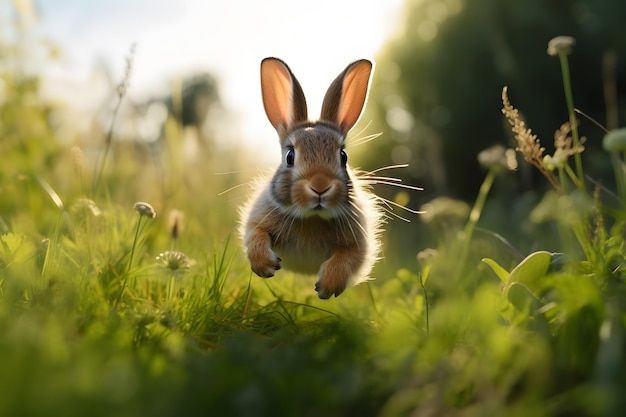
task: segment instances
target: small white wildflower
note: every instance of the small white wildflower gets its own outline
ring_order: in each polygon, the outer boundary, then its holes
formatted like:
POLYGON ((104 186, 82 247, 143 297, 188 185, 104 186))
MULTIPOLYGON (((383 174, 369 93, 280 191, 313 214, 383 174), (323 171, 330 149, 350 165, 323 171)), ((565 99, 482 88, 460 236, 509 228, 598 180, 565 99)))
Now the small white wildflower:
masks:
POLYGON ((133 207, 140 215, 141 216, 145 216, 149 218, 153 219, 156 217, 156 213, 154 209, 149 203, 143 202, 136 202, 133 207))
POLYGON ((575 39, 570 36, 557 36, 549 41, 547 51, 548 55, 552 56, 556 56, 561 53, 570 54, 573 46, 575 45, 575 39))
POLYGON ((166 250, 158 255, 155 260, 163 267, 175 272, 178 271, 189 269, 195 262, 182 252, 166 250))
POLYGON ((437 222, 441 223, 456 222, 460 222, 465 220, 469 214, 470 208, 468 204, 460 200, 453 199, 448 197, 438 197, 424 204, 420 207, 421 215, 421 220, 426 223, 437 222))

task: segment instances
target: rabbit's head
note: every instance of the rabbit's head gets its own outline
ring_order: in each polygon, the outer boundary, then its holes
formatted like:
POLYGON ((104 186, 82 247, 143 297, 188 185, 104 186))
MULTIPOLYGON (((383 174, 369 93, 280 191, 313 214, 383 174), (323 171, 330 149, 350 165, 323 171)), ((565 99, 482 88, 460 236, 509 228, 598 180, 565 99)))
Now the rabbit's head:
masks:
POLYGON ((282 151, 282 161, 270 185, 272 197, 280 210, 297 217, 319 216, 323 218, 338 217, 350 210, 350 199, 353 185, 347 165, 347 155, 344 148, 346 134, 358 120, 366 100, 373 64, 367 60, 360 60, 352 63, 334 80, 324 97, 320 119, 315 122, 308 121, 306 101, 301 86, 287 65, 277 58, 266 58, 261 65, 261 81, 263 102, 268 118, 278 133, 282 151))

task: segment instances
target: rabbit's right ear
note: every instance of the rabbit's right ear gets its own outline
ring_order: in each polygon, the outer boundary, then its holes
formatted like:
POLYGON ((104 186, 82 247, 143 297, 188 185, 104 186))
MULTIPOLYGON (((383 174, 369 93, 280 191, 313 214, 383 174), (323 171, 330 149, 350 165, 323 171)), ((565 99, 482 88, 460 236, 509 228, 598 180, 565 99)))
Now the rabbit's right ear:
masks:
POLYGON ((324 98, 322 106, 321 119, 333 122, 338 126, 340 131, 344 136, 355 125, 359 118, 366 101, 373 65, 371 61, 365 59, 361 59, 350 64, 333 82, 329 88, 324 98))
POLYGON ((299 83, 287 65, 282 60, 270 57, 264 59, 261 63, 261 84, 263 103, 268 119, 277 131, 281 140, 285 137, 290 128, 296 123, 307 120, 307 106, 303 91, 299 83))

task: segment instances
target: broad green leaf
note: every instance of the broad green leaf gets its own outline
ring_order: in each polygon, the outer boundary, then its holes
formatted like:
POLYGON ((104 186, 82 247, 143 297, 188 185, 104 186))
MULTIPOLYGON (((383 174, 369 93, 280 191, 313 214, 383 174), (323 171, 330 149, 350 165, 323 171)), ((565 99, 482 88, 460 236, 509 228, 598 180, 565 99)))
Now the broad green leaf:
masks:
POLYGON ((510 283, 517 282, 522 283, 531 290, 537 289, 540 279, 546 275, 549 269, 552 259, 552 253, 545 251, 539 251, 533 253, 528 256, 514 268, 511 272, 507 282, 510 283))
POLYGON ((15 262, 20 263, 29 259, 35 254, 35 245, 30 241, 26 239, 24 235, 12 233, 8 233, 0 236, 0 258, 7 264, 15 262))
POLYGON ((509 273, 501 266, 495 261, 493 259, 489 258, 483 258, 482 261, 483 262, 489 266, 495 274, 499 277, 501 281, 505 283, 508 281, 509 277, 509 273))
POLYGON ((542 303, 524 284, 517 282, 512 282, 505 288, 506 296, 508 300, 518 311, 530 313, 539 308, 542 303))

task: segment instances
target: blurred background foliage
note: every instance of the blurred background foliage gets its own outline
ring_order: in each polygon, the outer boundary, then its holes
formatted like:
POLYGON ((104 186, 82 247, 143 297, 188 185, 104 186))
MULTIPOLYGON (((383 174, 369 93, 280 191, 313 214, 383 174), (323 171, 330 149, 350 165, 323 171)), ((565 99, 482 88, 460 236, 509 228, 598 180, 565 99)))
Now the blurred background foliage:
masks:
MULTIPOLYGON (((626 34, 619 16, 626 16, 626 3, 615 0, 533 0, 521 2, 512 0, 408 0, 397 36, 388 43, 379 55, 365 120, 373 120, 367 132, 383 132, 383 136, 358 148, 363 167, 377 167, 385 164, 408 163, 409 168, 392 171, 407 183, 425 187, 423 192, 410 192, 410 206, 416 208, 441 195, 469 202, 473 201, 485 174, 476 157, 483 150, 497 144, 515 148, 514 141, 501 113, 501 93, 503 86, 509 86, 509 93, 529 125, 551 154, 553 134, 568 117, 558 59, 546 53, 548 40, 559 35, 571 35, 577 40, 570 60, 575 106, 608 128, 615 128, 624 120, 626 85, 617 81, 625 78, 626 34)), ((502 175, 496 182, 493 192, 497 197, 489 201, 482 224, 504 235, 524 251, 530 249, 524 242, 554 244, 525 219, 546 185, 539 175, 520 159, 518 172, 502 175)), ((597 181, 611 186, 611 165, 599 148, 604 132, 584 117, 579 117, 580 130, 587 139, 584 160, 586 173, 597 181)), ((437 230, 415 221, 408 225, 395 221, 389 227, 394 252, 404 259, 419 247, 436 245, 437 230)), ((397 198, 397 190, 380 187, 379 193, 392 199, 397 198)))

